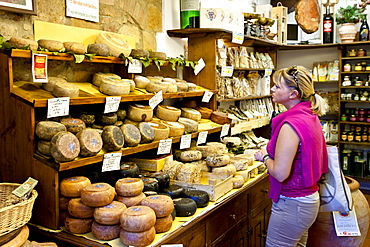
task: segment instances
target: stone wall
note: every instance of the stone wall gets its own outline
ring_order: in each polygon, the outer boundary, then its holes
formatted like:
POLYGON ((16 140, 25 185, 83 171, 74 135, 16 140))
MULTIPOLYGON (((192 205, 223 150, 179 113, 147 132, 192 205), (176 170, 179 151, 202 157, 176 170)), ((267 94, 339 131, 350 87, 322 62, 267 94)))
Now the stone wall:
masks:
POLYGON ((20 37, 33 39, 33 21, 36 20, 78 27, 107 31, 114 32, 133 37, 136 39, 136 48, 141 49, 147 49, 156 50, 156 32, 162 32, 162 0, 99 0, 100 14, 100 22, 98 23, 67 17, 65 14, 65 0, 32 0, 37 2, 37 15, 20 14, 8 12, 0 10, 0 34, 3 35, 5 40, 11 37, 20 37))

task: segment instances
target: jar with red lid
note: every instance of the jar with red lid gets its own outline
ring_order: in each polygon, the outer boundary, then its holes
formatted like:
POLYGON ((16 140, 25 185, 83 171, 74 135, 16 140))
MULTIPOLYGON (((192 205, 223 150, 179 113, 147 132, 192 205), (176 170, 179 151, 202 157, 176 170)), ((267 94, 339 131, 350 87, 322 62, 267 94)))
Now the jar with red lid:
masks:
POLYGON ((365 119, 364 115, 360 115, 359 114, 358 121, 363 122, 365 121, 365 119))
POLYGON ((360 108, 358 114, 363 115, 365 114, 365 110, 361 108, 361 110, 360 108))
POLYGON ((357 122, 357 117, 355 115, 351 115, 349 119, 349 121, 355 122, 356 120, 357 122))

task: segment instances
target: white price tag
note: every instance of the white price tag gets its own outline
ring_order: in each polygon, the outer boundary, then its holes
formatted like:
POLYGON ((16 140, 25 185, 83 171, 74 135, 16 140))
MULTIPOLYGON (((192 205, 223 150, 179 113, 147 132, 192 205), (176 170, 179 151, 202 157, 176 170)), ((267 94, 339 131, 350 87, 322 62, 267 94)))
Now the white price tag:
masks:
POLYGON ((207 135, 208 135, 208 131, 201 131, 203 132, 199 132, 197 141, 197 145, 201 144, 206 143, 207 135))
POLYGON ((104 113, 116 112, 118 110, 121 99, 121 97, 106 97, 106 101, 105 106, 104 113))
POLYGON ((346 212, 332 211, 334 222, 336 232, 337 236, 361 236, 361 232, 360 232, 356 215, 355 211, 355 207, 354 206, 352 211, 346 212))
POLYGON ((232 77, 233 73, 233 66, 222 66, 221 71, 221 76, 224 77, 232 77))
POLYGON ((102 172, 117 170, 121 169, 120 168, 120 163, 122 155, 122 153, 120 152, 118 153, 112 153, 104 154, 104 156, 102 168, 102 172))
POLYGON ((169 154, 171 150, 172 143, 172 139, 166 139, 164 140, 160 140, 157 152, 157 155, 164 154, 169 154))
POLYGON ((185 149, 190 147, 191 143, 191 134, 187 134, 189 135, 182 135, 181 138, 180 145, 180 149, 185 149))
POLYGON ((195 64, 194 74, 197 75, 198 75, 198 74, 205 66, 206 65, 203 59, 204 58, 202 58, 198 60, 198 64, 196 66, 195 64))
POLYGON ((48 105, 47 114, 47 118, 57 117, 60 116, 64 116, 69 114, 69 106, 70 98, 68 97, 64 97, 62 98, 56 98, 48 99, 48 105))
POLYGON ((205 91, 202 98, 202 102, 204 102, 208 103, 212 97, 213 95, 213 93, 209 91, 205 91))
POLYGON ((233 30, 232 39, 232 43, 242 44, 244 41, 244 35, 241 33, 234 31, 233 30))
POLYGON ((160 91, 154 95, 149 101, 149 106, 153 109, 160 103, 163 101, 163 95, 162 91, 160 91))
POLYGON ((221 132, 220 137, 227 136, 229 132, 230 126, 229 124, 226 124, 222 126, 222 128, 221 132))
POLYGON ((272 73, 272 69, 265 69, 264 77, 265 76, 270 76, 272 73))
POLYGON ((137 59, 133 59, 131 64, 131 61, 128 66, 128 73, 142 73, 142 65, 141 61, 137 59))

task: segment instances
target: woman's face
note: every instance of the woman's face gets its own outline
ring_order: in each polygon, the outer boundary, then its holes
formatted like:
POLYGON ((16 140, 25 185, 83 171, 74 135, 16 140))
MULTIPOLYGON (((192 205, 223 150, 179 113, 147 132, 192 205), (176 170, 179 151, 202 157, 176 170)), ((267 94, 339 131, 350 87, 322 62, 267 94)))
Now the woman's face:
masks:
POLYGON ((290 96, 292 95, 293 90, 296 90, 292 87, 287 86, 283 79, 281 79, 280 82, 276 83, 275 84, 271 89, 272 95, 272 101, 275 103, 279 103, 284 105, 284 104, 290 100, 290 96))

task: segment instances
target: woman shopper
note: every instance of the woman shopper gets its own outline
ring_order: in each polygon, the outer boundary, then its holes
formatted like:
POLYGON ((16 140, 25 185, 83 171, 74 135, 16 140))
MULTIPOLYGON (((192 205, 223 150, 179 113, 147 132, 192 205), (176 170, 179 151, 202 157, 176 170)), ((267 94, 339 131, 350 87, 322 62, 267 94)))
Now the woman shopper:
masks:
POLYGON ((317 216, 320 204, 318 179, 328 171, 328 159, 325 141, 318 116, 325 114, 326 104, 322 97, 315 93, 311 76, 303 66, 292 66, 292 67, 279 70, 274 73, 273 80, 275 84, 271 89, 273 102, 283 104, 287 110, 272 119, 271 138, 266 148, 261 150, 254 155, 256 159, 264 162, 268 169, 270 185, 270 192, 269 197, 273 199, 272 213, 269 221, 266 247, 306 246, 309 228, 314 222, 317 216))

